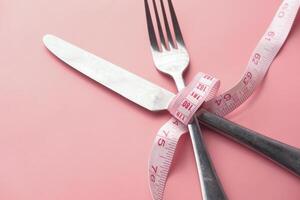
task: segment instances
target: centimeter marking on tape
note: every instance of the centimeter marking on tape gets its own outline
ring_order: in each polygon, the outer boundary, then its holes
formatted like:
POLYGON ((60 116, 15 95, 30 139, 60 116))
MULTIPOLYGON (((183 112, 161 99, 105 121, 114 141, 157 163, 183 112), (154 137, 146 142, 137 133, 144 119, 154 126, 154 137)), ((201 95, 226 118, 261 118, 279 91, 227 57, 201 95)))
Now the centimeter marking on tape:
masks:
MULTIPOLYGON (((209 97, 209 100, 204 103, 203 107, 218 115, 223 116, 231 112, 239 106, 249 98, 256 88, 262 81, 275 57, 285 41, 290 31, 298 11, 300 4, 300 0, 284 0, 278 10, 270 25, 253 52, 248 63, 246 70, 239 82, 232 88, 218 96, 213 98, 209 97)), ((179 121, 180 117, 178 119, 172 118, 158 131, 153 144, 148 165, 149 180, 151 193, 154 200, 162 200, 169 171, 176 148, 177 143, 180 138, 187 130, 185 125, 179 121)), ((189 106, 187 102, 191 103, 186 95, 180 102, 182 106, 188 110, 189 106)), ((189 116, 190 112, 186 114, 189 116)), ((187 122, 183 120, 182 122, 187 122)))
POLYGON ((248 99, 255 90, 255 89, 261 82, 265 76, 270 66, 286 39, 290 31, 298 11, 300 2, 299 0, 284 0, 278 10, 270 25, 253 52, 248 63, 246 70, 242 77, 234 87, 220 95, 209 101, 208 101, 204 107, 218 115, 223 116, 231 112, 239 106, 248 99))
POLYGON ((206 100, 211 99, 215 96, 220 86, 220 81, 212 76, 199 72, 194 78, 189 85, 179 92, 169 105, 168 109, 171 114, 181 122, 186 125, 189 123, 195 113, 199 108, 206 100))
POLYGON ((175 118, 171 118, 168 122, 161 127, 157 135, 156 135, 154 143, 152 149, 155 150, 151 152, 149 163, 148 173, 150 180, 150 189, 153 199, 158 200, 162 200, 165 186, 167 179, 168 174, 178 141, 183 134, 187 131, 186 127, 175 118))

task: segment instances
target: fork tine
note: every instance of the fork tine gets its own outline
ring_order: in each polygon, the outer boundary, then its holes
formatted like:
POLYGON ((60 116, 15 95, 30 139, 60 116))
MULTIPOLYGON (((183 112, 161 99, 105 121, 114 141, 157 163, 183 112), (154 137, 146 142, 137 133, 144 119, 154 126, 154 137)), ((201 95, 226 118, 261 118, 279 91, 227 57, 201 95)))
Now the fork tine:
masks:
POLYGON ((176 15, 175 10, 174 8, 171 0, 168 0, 169 8, 170 12, 173 25, 176 41, 180 44, 184 46, 185 46, 182 34, 180 28, 176 15))
POLYGON ((165 9, 163 1, 164 0, 160 0, 162 11, 164 20, 165 28, 167 35, 169 43, 174 49, 175 47, 175 46, 172 36, 169 25, 165 9))
POLYGON ((157 51, 161 51, 160 50, 157 40, 154 28, 152 21, 151 15, 149 7, 148 0, 144 0, 145 8, 146 17, 147 23, 148 32, 151 46, 153 50, 157 51))
POLYGON ((159 33, 160 39, 160 40, 162 44, 165 49, 169 49, 167 47, 167 45, 164 35, 161 24, 160 19, 157 8, 156 1, 157 0, 152 0, 155 13, 156 20, 159 33))

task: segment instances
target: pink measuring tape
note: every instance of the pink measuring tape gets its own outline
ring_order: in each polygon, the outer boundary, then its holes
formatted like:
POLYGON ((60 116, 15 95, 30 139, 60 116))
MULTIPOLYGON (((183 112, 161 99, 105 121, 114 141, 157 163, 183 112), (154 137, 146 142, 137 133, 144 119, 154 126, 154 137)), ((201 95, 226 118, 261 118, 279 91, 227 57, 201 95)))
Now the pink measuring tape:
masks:
POLYGON ((259 42, 251 56, 247 66, 246 70, 241 79, 233 88, 220 95, 216 96, 220 84, 219 80, 209 75, 201 73, 197 74, 191 83, 179 93, 175 97, 170 104, 168 109, 173 117, 165 124, 161 127, 156 136, 153 144, 149 161, 148 166, 149 179, 151 195, 154 200, 162 200, 169 170, 172 162, 173 157, 178 141, 183 134, 187 132, 186 126, 200 107, 202 107, 220 116, 224 116, 234 110, 249 98, 256 88, 263 80, 271 64, 287 38, 299 9, 300 5, 300 0, 284 0, 280 6, 271 24, 259 42))

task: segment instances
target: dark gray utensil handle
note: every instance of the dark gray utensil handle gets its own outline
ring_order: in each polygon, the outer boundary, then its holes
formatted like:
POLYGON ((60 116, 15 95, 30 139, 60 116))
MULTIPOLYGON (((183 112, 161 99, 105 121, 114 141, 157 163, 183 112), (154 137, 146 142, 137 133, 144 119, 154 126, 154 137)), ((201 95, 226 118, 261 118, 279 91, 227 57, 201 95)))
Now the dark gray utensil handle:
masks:
POLYGON ((209 154, 206 149, 203 139, 199 123, 197 119, 198 118, 194 118, 194 121, 190 124, 188 126, 189 131, 193 145, 193 148, 196 162, 198 170, 199 179, 201 183, 202 196, 203 200, 226 200, 227 198, 225 193, 220 182, 214 167, 211 161, 209 154))
POLYGON ((246 146, 260 153, 271 160, 282 166, 286 168, 298 176, 300 176, 300 149, 296 148, 273 139, 265 136, 247 128, 241 126, 237 124, 202 109, 198 117, 200 123, 224 135, 229 137, 246 146))

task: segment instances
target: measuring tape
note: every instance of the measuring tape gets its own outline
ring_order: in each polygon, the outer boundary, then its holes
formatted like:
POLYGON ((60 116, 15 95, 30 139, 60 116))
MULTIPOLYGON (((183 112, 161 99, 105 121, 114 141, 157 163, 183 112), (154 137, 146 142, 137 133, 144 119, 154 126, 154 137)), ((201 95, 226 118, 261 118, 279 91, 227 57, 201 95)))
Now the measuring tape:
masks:
POLYGON ((231 89, 217 96, 215 96, 219 86, 219 81, 214 77, 201 73, 198 74, 189 85, 178 94, 176 96, 170 104, 168 110, 173 116, 168 122, 161 127, 156 136, 153 144, 148 165, 148 172, 151 195, 154 200, 162 200, 167 179, 170 168, 176 148, 176 146, 181 136, 187 132, 186 125, 199 108, 202 107, 220 116, 224 116, 234 110, 249 98, 256 88, 263 80, 271 64, 286 40, 294 22, 300 6, 300 0, 284 0, 278 10, 270 25, 253 52, 243 75, 239 82, 231 89))

